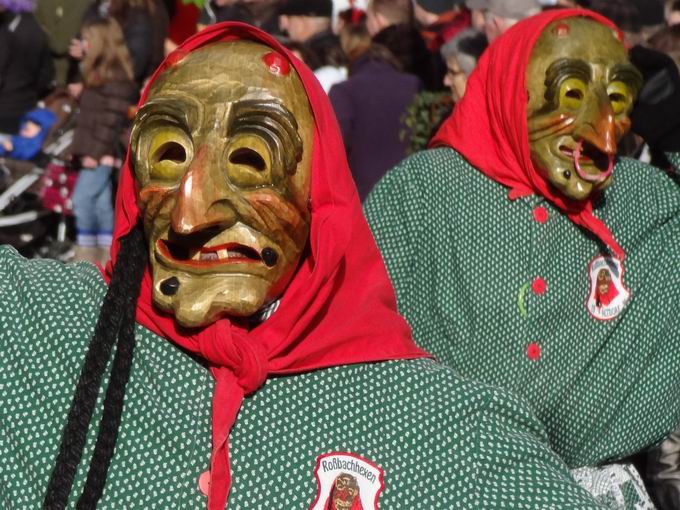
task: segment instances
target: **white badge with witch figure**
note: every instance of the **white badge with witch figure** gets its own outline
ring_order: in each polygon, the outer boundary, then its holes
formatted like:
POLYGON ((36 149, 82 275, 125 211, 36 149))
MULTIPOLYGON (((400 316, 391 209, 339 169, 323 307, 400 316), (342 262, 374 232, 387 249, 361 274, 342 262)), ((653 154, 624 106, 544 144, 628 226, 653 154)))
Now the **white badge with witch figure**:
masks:
POLYGON ((318 456, 315 471, 318 488, 317 496, 309 510, 378 510, 378 499, 384 487, 383 478, 383 470, 371 461, 349 452, 333 452, 318 456))
POLYGON ((623 310, 630 299, 630 291, 624 286, 623 279, 624 268, 622 262, 614 257, 598 256, 591 261, 588 268, 588 274, 590 287, 586 306, 590 315, 596 319, 604 321, 615 319, 623 310))

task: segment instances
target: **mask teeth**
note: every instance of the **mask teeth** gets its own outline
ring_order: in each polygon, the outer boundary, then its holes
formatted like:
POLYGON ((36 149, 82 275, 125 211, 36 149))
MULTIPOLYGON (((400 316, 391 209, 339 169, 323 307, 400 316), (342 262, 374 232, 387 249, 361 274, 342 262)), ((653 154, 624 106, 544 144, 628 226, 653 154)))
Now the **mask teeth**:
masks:
POLYGON ((608 167, 606 171, 594 176, 584 172, 580 165, 580 161, 583 144, 583 142, 579 140, 573 152, 574 164, 575 169, 580 178, 588 182, 597 183, 602 182, 610 176, 613 170, 614 162, 614 155, 609 155, 608 162, 608 167))

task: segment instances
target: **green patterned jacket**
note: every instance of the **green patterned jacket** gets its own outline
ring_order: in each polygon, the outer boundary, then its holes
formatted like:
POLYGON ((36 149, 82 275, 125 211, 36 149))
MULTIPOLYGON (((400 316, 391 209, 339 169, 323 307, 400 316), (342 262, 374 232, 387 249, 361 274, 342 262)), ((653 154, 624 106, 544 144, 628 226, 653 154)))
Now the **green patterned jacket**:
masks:
MULTIPOLYGON (((253 395, 245 399, 230 438, 233 479, 229 509, 295 509, 324 508, 337 473, 346 472, 361 481, 363 510, 374 510, 375 493, 381 509, 597 509, 591 497, 572 480, 566 467, 550 449, 540 424, 523 403, 506 392, 464 379, 451 370, 428 359, 337 367, 296 376, 271 378, 253 395)), ((0 249, 0 508, 13 509, 40 509, 80 368, 106 288, 98 270, 88 264, 65 265, 54 261, 26 261, 10 248, 0 249)), ((197 482, 209 464, 212 378, 201 362, 138 325, 136 350, 116 449, 99 509, 203 509, 207 501, 197 482)), ((92 425, 69 507, 81 492, 94 443, 97 425, 92 425)), ((101 417, 102 391, 92 423, 101 417)))
POLYGON ((680 191, 673 177, 660 169, 629 159, 620 160, 613 171, 614 182, 594 206, 594 215, 604 221, 626 253, 624 262, 609 258, 605 247, 540 196, 533 196, 510 201, 505 187, 486 177, 451 148, 441 148, 416 154, 388 173, 371 194, 364 208, 397 292, 399 308, 411 324, 417 343, 463 375, 508 389, 526 398, 545 426, 553 449, 572 467, 596 465, 621 459, 661 440, 677 426, 680 419, 680 191))

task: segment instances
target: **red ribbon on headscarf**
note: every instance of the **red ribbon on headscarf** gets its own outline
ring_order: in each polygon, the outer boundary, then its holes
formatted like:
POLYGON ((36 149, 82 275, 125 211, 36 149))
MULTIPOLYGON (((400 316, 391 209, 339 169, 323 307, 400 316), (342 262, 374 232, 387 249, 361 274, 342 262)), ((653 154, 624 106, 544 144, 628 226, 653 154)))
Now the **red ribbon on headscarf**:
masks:
POLYGON ((623 36, 616 26, 605 18, 591 11, 580 9, 549 10, 519 22, 491 44, 482 56, 477 67, 470 76, 464 97, 456 106, 452 115, 442 126, 431 142, 430 146, 451 146, 464 156, 468 162, 490 178, 510 188, 509 199, 537 194, 544 197, 566 213, 570 220, 590 231, 602 241, 623 261, 625 254, 605 224, 592 215, 592 203, 590 199, 581 202, 571 201, 558 194, 535 169, 530 156, 526 111, 528 96, 526 84, 526 72, 532 50, 537 40, 547 25, 555 21, 571 17, 588 17, 614 30, 623 41, 623 36))
MULTIPOLYGON (((244 397, 258 389, 270 375, 294 374, 332 366, 399 359, 410 359, 430 356, 413 343, 409 327, 396 310, 396 299, 381 257, 364 217, 346 160, 344 147, 333 111, 326 95, 310 70, 268 34, 242 23, 222 23, 211 26, 188 40, 168 57, 151 78, 150 84, 164 71, 193 51, 209 43, 246 39, 268 46, 291 62, 299 75, 307 93, 315 121, 314 145, 312 155, 311 218, 309 254, 303 261, 284 294, 277 310, 270 318, 252 330, 247 330, 223 318, 204 328, 189 330, 179 327, 172 316, 157 310, 152 303, 152 281, 148 267, 144 278, 137 309, 137 321, 152 331, 205 358, 216 381, 213 399, 211 479, 208 506, 209 510, 221 510, 225 507, 231 483, 229 461, 228 438, 244 397)), ((121 176, 116 202, 116 221, 108 276, 119 250, 120 238, 128 233, 140 220, 134 176, 129 152, 121 176)), ((149 88, 147 84, 139 104, 145 103, 149 88)))

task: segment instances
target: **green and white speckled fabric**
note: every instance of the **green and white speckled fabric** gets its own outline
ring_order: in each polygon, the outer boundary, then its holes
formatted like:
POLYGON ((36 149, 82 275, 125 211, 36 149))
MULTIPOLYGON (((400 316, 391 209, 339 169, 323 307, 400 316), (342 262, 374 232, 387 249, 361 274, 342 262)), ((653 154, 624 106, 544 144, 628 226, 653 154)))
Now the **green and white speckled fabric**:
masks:
MULTIPOLYGON (((229 509, 309 509, 318 491, 314 471, 317 456, 332 451, 349 451, 372 461, 384 470, 385 489, 379 500, 380 509, 596 509, 590 496, 574 482, 565 466, 548 447, 540 424, 520 401, 509 393, 460 378, 450 369, 429 360, 419 360, 338 367, 295 376, 269 379, 262 389, 245 399, 231 437, 233 481, 229 509)), ((0 504, 5 510, 40 508, 88 341, 106 288, 97 270, 89 264, 64 265, 53 261, 26 261, 10 248, 0 248, 0 504)), ((100 509, 201 509, 207 503, 197 484, 198 476, 207 469, 210 453, 210 410, 213 381, 201 363, 158 336, 138 326, 136 351, 116 450, 100 509)), ((81 492, 95 437, 95 425, 88 436, 85 459, 79 467, 74 494, 81 492)), ((102 389, 94 420, 99 420, 103 395, 102 389)))
POLYGON ((624 458, 663 439, 680 420, 680 188, 665 171, 628 159, 620 160, 614 170, 614 183, 594 207, 594 214, 605 222, 627 255, 623 263, 623 284, 630 293, 630 301, 613 320, 597 320, 587 309, 593 279, 587 271, 592 260, 608 252, 597 241, 544 199, 535 196, 509 201, 506 188, 483 175, 451 148, 442 148, 418 153, 390 171, 370 196, 364 208, 397 292, 399 307, 412 326, 417 343, 463 375, 508 389, 526 398, 546 427, 552 448, 572 467, 596 465, 624 458))

